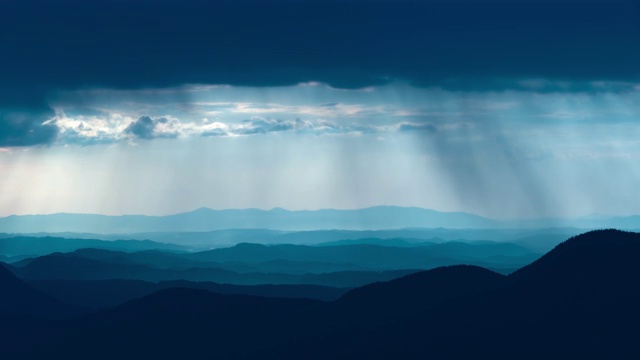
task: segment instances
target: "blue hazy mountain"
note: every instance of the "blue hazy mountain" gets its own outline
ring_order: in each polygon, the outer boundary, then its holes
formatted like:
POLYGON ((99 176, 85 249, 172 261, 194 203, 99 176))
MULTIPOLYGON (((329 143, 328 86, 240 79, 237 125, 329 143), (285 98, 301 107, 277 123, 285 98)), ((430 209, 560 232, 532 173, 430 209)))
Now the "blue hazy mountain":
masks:
POLYGON ((55 252, 68 252, 85 248, 105 249, 123 251, 163 250, 170 251, 182 251, 187 250, 183 247, 178 245, 161 243, 145 240, 126 240, 104 241, 92 239, 81 239, 54 237, 44 236, 45 237, 14 236, 12 237, 0 238, 0 254, 6 256, 29 255, 40 255, 49 254, 55 252))
POLYGON ((428 209, 387 206, 380 206, 354 210, 342 210, 290 211, 282 209, 262 210, 257 209, 217 210, 203 208, 190 212, 166 216, 153 216, 135 215, 113 216, 85 214, 16 215, 0 218, 0 237, 10 237, 17 233, 39 237, 48 235, 53 236, 111 240, 118 239, 150 240, 187 245, 218 246, 246 242, 273 243, 312 243, 369 237, 388 238, 392 237, 423 238, 424 234, 410 234, 412 230, 419 233, 428 230, 460 231, 458 238, 472 239, 484 234, 484 241, 519 232, 534 232, 543 229, 570 231, 569 237, 588 230, 601 228, 640 229, 640 216, 615 217, 605 216, 574 218, 550 218, 500 221, 462 212, 440 212, 428 209), (400 229, 405 232, 401 235, 388 233, 388 229, 400 229), (360 234, 349 233, 360 230, 360 234))
POLYGON ((11 233, 64 232, 99 233, 104 234, 154 232, 197 232, 228 229, 316 230, 323 229, 340 229, 363 230, 388 229, 413 227, 480 228, 504 227, 500 222, 475 215, 459 212, 440 212, 426 209, 383 206, 355 210, 335 210, 331 209, 311 211, 290 211, 278 208, 270 210, 249 209, 233 210, 215 210, 203 208, 191 212, 165 216, 147 216, 137 215, 113 216, 82 214, 66 214, 9 216, 0 219, 0 232, 11 233))
MULTIPOLYGON (((439 243, 449 241, 468 242, 483 241, 510 242, 520 244, 539 253, 547 252, 566 238, 583 233, 583 229, 571 228, 512 229, 456 229, 434 228, 406 228, 404 229, 378 230, 325 230, 303 231, 278 231, 262 229, 239 229, 217 230, 205 232, 162 232, 119 234, 74 233, 70 232, 54 233, 27 233, 20 235, 27 237, 53 237, 71 239, 127 240, 151 240, 156 242, 177 244, 195 250, 201 250, 231 246, 242 243, 311 245, 338 245, 350 242, 355 243, 398 246, 413 246, 419 243, 439 243)), ((16 237, 15 234, 0 233, 0 239, 16 237)))
POLYGON ((109 279, 133 279, 151 281, 173 280, 210 281, 239 284, 313 284, 351 287, 389 278, 387 271, 403 271, 418 269, 428 269, 446 265, 465 264, 479 265, 504 273, 508 273, 537 259, 539 255, 518 244, 482 241, 467 242, 450 241, 441 243, 423 243, 419 246, 408 246, 400 247, 366 244, 350 244, 329 246, 269 245, 243 243, 231 247, 198 252, 172 252, 153 250, 134 252, 126 252, 101 249, 82 249, 66 253, 57 253, 26 259, 13 263, 14 272, 24 279, 104 280, 109 279))
POLYGON ((56 253, 16 263, 9 269, 20 278, 24 280, 105 280, 118 279, 141 280, 155 282, 174 280, 185 280, 197 282, 208 281, 223 283, 243 285, 274 284, 304 284, 343 287, 354 287, 378 281, 385 281, 418 271, 414 269, 403 269, 384 271, 377 270, 363 271, 341 271, 326 273, 311 273, 237 272, 216 264, 195 264, 191 267, 171 268, 162 268, 151 266, 142 262, 130 261, 117 255, 113 256, 107 252, 99 252, 94 250, 89 252, 83 251, 76 253, 56 253))
POLYGON ((366 244, 349 244, 333 246, 272 245, 268 246, 259 244, 241 244, 228 248, 224 248, 190 254, 188 256, 194 259, 222 263, 230 262, 261 263, 282 259, 300 262, 333 263, 346 263, 355 264, 364 268, 381 270, 398 269, 427 269, 445 265, 460 264, 483 264, 489 267, 507 267, 518 268, 538 258, 538 255, 522 246, 508 243, 486 242, 446 242, 437 244, 427 244, 417 247, 397 247, 366 244))

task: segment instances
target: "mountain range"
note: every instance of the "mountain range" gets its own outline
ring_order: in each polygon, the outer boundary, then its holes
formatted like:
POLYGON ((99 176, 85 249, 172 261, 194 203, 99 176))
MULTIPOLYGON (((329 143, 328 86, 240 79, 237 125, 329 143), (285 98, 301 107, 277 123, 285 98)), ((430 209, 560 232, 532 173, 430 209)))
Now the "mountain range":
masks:
POLYGON ((441 243, 450 241, 475 243, 485 241, 512 243, 524 246, 533 251, 541 254, 548 251, 568 237, 580 234, 585 230, 574 228, 523 229, 481 229, 408 228, 385 230, 325 230, 303 231, 282 231, 259 229, 233 229, 202 232, 161 232, 118 234, 75 233, 71 232, 53 233, 28 233, 22 234, 0 233, 0 255, 14 257, 18 255, 35 255, 54 252, 66 252, 89 247, 125 251, 137 251, 146 249, 171 250, 171 244, 176 245, 172 249, 188 251, 200 251, 233 246, 242 243, 251 243, 269 245, 276 245, 280 244, 330 246, 350 244, 366 244, 401 247, 421 246, 425 243, 441 243), (94 240, 103 240, 111 243, 99 243, 94 240), (138 240, 138 242, 116 240, 138 240))
POLYGON ((377 206, 368 208, 352 210, 340 210, 332 209, 291 211, 279 208, 269 210, 251 209, 237 209, 217 210, 202 208, 189 212, 165 216, 127 215, 117 216, 61 213, 48 215, 16 215, 0 218, 0 232, 11 233, 35 233, 39 232, 56 233, 64 232, 110 234, 120 234, 154 232, 205 232, 217 230, 240 229, 266 229, 286 231, 329 230, 333 229, 352 230, 370 230, 414 228, 483 229, 518 228, 530 229, 541 228, 574 227, 584 229, 611 228, 630 229, 640 229, 640 216, 629 216, 625 217, 605 216, 574 218, 550 218, 515 220, 495 220, 480 216, 462 212, 445 212, 413 207, 377 206))
POLYGON ((500 223, 483 217, 459 212, 445 213, 427 209, 381 206, 355 210, 338 210, 330 209, 311 211, 290 211, 278 208, 269 210, 251 209, 243 209, 215 210, 203 208, 190 212, 166 216, 154 216, 134 215, 114 216, 83 214, 66 214, 9 216, 0 219, 0 231, 12 233, 58 232, 123 233, 148 232, 191 232, 234 229, 314 230, 325 229, 349 229, 354 230, 389 229, 409 227, 485 228, 500 227, 500 223))
MULTIPOLYGON (((396 358, 407 359, 532 359, 601 358, 634 359, 640 355, 636 342, 638 335, 640 288, 637 278, 640 274, 640 234, 613 230, 591 231, 569 239, 532 263, 508 275, 503 275, 475 266, 449 266, 415 273, 389 281, 375 283, 350 290, 336 300, 327 301, 231 294, 224 295, 188 285, 165 288, 107 309, 85 310, 82 316, 70 316, 67 309, 43 306, 50 314, 22 315, 13 312, 11 305, 0 302, 0 328, 4 342, 0 342, 0 353, 18 355, 24 359, 49 358, 120 358, 151 357, 161 359, 182 358, 253 359, 350 359, 357 358, 380 359, 396 358)), ((33 303, 51 304, 52 297, 23 282, 4 269, 0 278, 0 292, 10 292, 33 303)))
MULTIPOLYGON (((117 251, 101 248, 88 248, 24 258, 9 265, 12 271, 22 278, 30 280, 98 280, 123 279, 150 281, 154 282, 173 280, 206 281, 244 285, 269 284, 308 284, 347 287, 359 286, 370 282, 384 280, 416 271, 445 265, 462 264, 480 265, 504 273, 508 273, 538 258, 539 254, 521 245, 510 243, 483 241, 464 242, 454 241, 436 243, 428 242, 410 242, 402 239, 390 240, 390 244, 378 245, 387 241, 378 239, 362 239, 342 243, 313 246, 285 244, 281 245, 270 245, 243 243, 230 247, 197 252, 184 252, 169 250, 117 251), (399 243, 406 246, 393 246, 399 243)), ((80 243, 126 244, 126 241, 97 241, 89 242, 84 240, 80 243)), ((132 247, 139 246, 138 242, 134 241, 132 247)), ((17 238, 15 242, 21 242, 24 238, 17 238)), ((4 242, 12 243, 10 238, 4 242)), ((51 240, 43 237, 44 242, 51 240)))

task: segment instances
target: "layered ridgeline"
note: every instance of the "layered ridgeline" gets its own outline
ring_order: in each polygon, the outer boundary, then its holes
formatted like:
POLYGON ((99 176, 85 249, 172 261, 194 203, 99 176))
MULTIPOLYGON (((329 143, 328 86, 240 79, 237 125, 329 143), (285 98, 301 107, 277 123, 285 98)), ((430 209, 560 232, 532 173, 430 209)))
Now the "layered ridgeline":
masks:
POLYGON ((232 229, 201 232, 158 232, 125 234, 65 233, 40 233, 20 234, 0 233, 0 256, 9 256, 43 254, 55 252, 66 252, 84 248, 94 248, 125 251, 135 251, 156 249, 161 250, 179 250, 198 251, 231 246, 242 243, 269 244, 316 245, 327 246, 364 244, 402 247, 420 246, 426 243, 440 243, 449 241, 468 242, 489 241, 515 243, 529 248, 538 253, 544 253, 567 238, 585 231, 574 228, 524 229, 456 229, 434 228, 409 228, 405 229, 370 230, 324 230, 302 231, 282 231, 259 229, 232 229), (137 242, 115 240, 139 240, 137 242), (110 242, 98 242, 94 240, 104 240, 110 242))
MULTIPOLYGON (((10 264, 12 271, 28 281, 75 281, 136 280, 155 283, 182 280, 194 282, 210 282, 241 285, 279 284, 284 285, 311 285, 350 288, 378 281, 385 281, 418 271, 446 265, 463 264, 481 266, 506 274, 540 257, 540 246, 550 246, 558 242, 565 230, 557 232, 476 230, 414 229, 399 230, 274 232, 277 236, 265 239, 258 236, 260 230, 217 231, 209 233, 209 244, 246 239, 261 240, 268 244, 244 243, 202 251, 212 246, 185 246, 141 240, 102 240, 75 238, 20 236, 0 238, 0 261, 10 264), (310 245, 277 244, 288 241, 314 244, 310 245), (232 237, 217 238, 219 232, 232 237), (500 241, 480 240, 486 237, 493 238, 500 241), (403 235, 414 237, 393 237, 403 235)), ((327 299, 331 296, 314 295, 313 298, 327 299)), ((82 286, 75 283, 68 286, 82 286)))
POLYGON ((81 249, 70 252, 58 252, 42 256, 29 257, 11 263, 11 270, 22 278, 30 280, 100 280, 123 279, 149 281, 153 282, 174 280, 207 281, 245 285, 268 284, 307 284, 344 287, 353 287, 377 281, 387 280, 413 272, 445 265, 468 264, 486 267, 502 273, 508 273, 538 258, 538 254, 519 244, 482 241, 450 241, 440 243, 424 242, 402 247, 396 246, 348 242, 338 245, 305 246, 301 245, 267 245, 243 243, 230 247, 198 252, 184 252, 155 250, 127 252, 102 249, 81 249))
MULTIPOLYGON (((3 351, 19 351, 22 358, 109 358, 120 357, 252 359, 343 359, 362 358, 443 359, 488 358, 497 359, 638 358, 640 351, 636 344, 640 317, 640 283, 636 280, 640 274, 640 234, 607 230, 590 232, 567 240, 533 263, 507 276, 474 266, 452 266, 415 273, 395 280, 373 284, 352 290, 336 300, 328 302, 310 300, 269 298, 244 295, 223 295, 200 288, 176 287, 163 289, 109 309, 90 312, 79 318, 71 317, 63 321, 39 320, 38 329, 56 328, 55 332, 38 332, 34 335, 15 331, 15 323, 0 322, 0 329, 14 339, 23 339, 18 349, 15 342, 0 343, 3 351)), ((7 282, 20 281, 4 275, 0 280, 3 291, 7 282)), ((0 317, 8 311, 0 308, 0 317)))
POLYGON ((83 214, 66 214, 9 216, 0 219, 0 233, 32 233, 43 232, 52 233, 63 232, 111 234, 150 232, 197 232, 230 229, 266 229, 291 231, 336 229, 351 230, 369 230, 411 228, 487 229, 504 228, 530 228, 573 227, 585 229, 614 227, 624 229, 640 229, 640 216, 620 217, 596 216, 570 219, 552 218, 509 221, 500 221, 462 212, 441 212, 433 210, 411 207, 380 206, 354 210, 339 210, 329 209, 310 211, 290 211, 278 208, 268 210, 248 209, 215 210, 203 208, 190 212, 166 216, 150 216, 136 215, 114 216, 83 214))

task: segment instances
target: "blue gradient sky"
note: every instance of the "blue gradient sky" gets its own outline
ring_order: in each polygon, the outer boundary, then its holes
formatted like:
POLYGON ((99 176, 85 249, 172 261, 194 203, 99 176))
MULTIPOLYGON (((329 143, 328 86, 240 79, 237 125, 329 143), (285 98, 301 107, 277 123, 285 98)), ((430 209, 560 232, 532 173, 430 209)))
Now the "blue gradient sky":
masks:
POLYGON ((7 55, 1 59, 0 112, 0 215, 65 212, 170 214, 203 206, 215 208, 282 207, 290 209, 357 208, 378 205, 417 206, 447 211, 466 211, 497 218, 640 213, 640 167, 640 6, 633 2, 559 3, 415 2, 399 4, 380 2, 274 2, 268 7, 252 1, 237 5, 225 2, 133 2, 109 1, 92 5, 65 0, 56 4, 29 0, 26 5, 2 3, 4 13, 12 14, 1 30, 7 55), (51 16, 40 18, 33 7, 48 10, 51 16))

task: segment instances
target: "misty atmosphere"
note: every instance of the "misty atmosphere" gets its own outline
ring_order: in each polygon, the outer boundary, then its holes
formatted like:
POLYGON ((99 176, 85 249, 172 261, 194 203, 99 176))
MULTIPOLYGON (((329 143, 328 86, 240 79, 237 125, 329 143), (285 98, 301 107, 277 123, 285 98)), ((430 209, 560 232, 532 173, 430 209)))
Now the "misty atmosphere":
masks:
POLYGON ((0 3, 0 359, 639 359, 640 285, 640 2, 629 0, 597 1, 373 0, 102 0, 20 0, 0 3))

